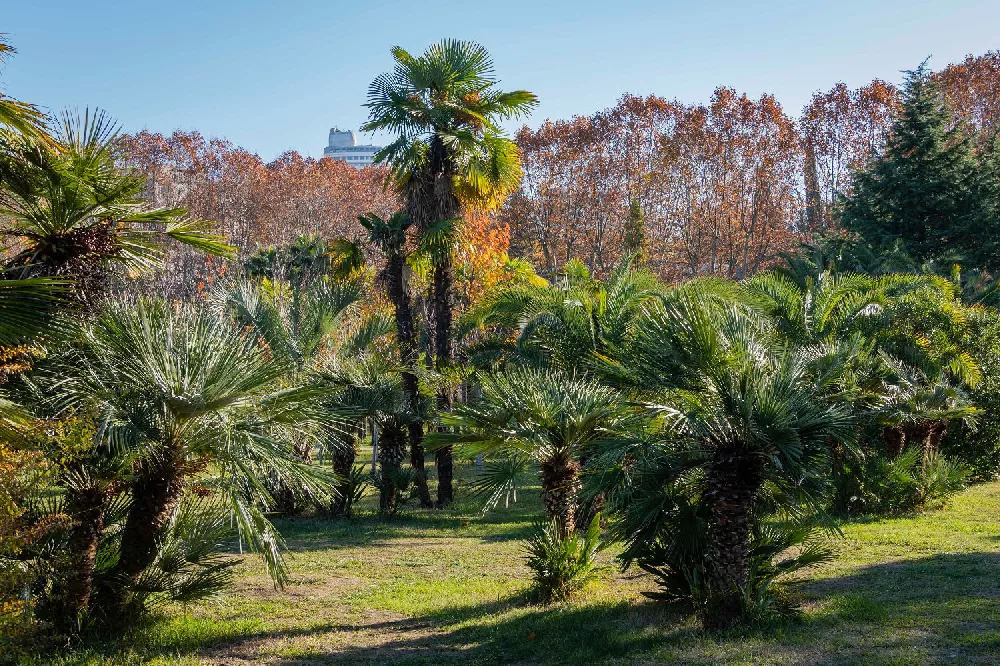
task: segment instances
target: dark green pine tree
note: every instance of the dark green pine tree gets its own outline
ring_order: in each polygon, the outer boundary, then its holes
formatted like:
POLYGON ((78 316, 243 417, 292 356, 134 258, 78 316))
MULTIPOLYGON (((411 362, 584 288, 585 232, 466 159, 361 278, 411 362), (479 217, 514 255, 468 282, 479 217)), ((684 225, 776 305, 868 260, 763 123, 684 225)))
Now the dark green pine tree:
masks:
POLYGON ((857 174, 853 196, 843 203, 842 220, 850 228, 858 232, 878 250, 887 250, 899 244, 915 259, 921 262, 936 258, 953 258, 977 266, 983 258, 980 245, 983 235, 993 231, 982 227, 991 222, 984 212, 986 206, 981 180, 986 177, 984 170, 979 169, 971 138, 947 108, 925 62, 915 70, 906 73, 901 112, 894 124, 884 153, 864 171, 857 174))
POLYGON ((643 265, 645 261, 646 242, 644 224, 644 215, 638 200, 631 199, 629 215, 625 223, 623 242, 625 252, 634 255, 634 265, 639 266, 643 265))

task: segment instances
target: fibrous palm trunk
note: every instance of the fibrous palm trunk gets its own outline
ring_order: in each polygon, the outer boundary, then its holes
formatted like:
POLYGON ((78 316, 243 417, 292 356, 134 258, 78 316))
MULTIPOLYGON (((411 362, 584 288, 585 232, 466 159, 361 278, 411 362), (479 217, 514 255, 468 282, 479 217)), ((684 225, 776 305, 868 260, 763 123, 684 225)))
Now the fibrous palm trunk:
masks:
POLYGON ((144 464, 131 484, 131 503, 121 536, 119 560, 106 578, 112 597, 110 601, 112 606, 106 610, 123 618, 126 610, 128 590, 156 559, 158 541, 183 492, 185 476, 190 470, 186 464, 183 448, 171 441, 155 457, 144 464))
MULTIPOLYGON (((406 188, 406 203, 407 213, 422 235, 434 225, 440 222, 459 218, 463 209, 455 193, 453 180, 455 169, 442 138, 436 135, 430 142, 428 159, 421 172, 412 179, 406 188)), ((455 362, 452 335, 453 313, 453 274, 450 248, 437 252, 434 258, 435 266, 432 286, 435 368, 439 373, 446 373, 455 362)), ((435 456, 438 478, 437 507, 449 505, 453 499, 453 459, 451 446, 437 449, 435 456)), ((452 404, 451 386, 443 386, 437 397, 437 407, 442 410, 449 410, 452 404)))
POLYGON ((338 442, 332 454, 332 464, 334 473, 341 479, 331 503, 330 511, 333 516, 347 515, 347 509, 349 505, 350 494, 353 490, 350 485, 350 479, 357 453, 357 445, 355 437, 351 437, 349 441, 338 442))
POLYGON ((86 487, 71 490, 67 495, 66 511, 74 519, 66 547, 67 563, 66 570, 62 577, 62 592, 56 619, 72 630, 72 624, 80 614, 88 609, 93 589, 95 561, 100 537, 103 530, 104 513, 107 501, 106 489, 98 485, 90 485, 86 487))
POLYGON ((391 421, 382 426, 378 456, 381 480, 380 489, 380 502, 379 509, 382 516, 391 516, 398 510, 401 491, 398 482, 400 476, 401 464, 405 456, 405 436, 401 427, 396 423, 391 421))
POLYGON ((708 604, 703 617, 705 629, 727 628, 741 621, 745 612, 744 595, 748 587, 753 511, 762 482, 762 464, 758 457, 736 449, 726 449, 716 453, 707 474, 704 498, 710 509, 707 551, 708 604))
POLYGON ((577 500, 581 484, 579 480, 580 463, 570 456, 559 456, 542 461, 541 468, 542 500, 545 507, 547 518, 557 520, 562 537, 574 533, 576 526, 575 515, 577 508, 577 500))
MULTIPOLYGON (((436 370, 443 375, 453 365, 452 322, 452 264, 450 256, 441 259, 435 268, 434 275, 435 361, 436 370)), ((435 463, 438 475, 437 504, 441 508, 453 502, 453 454, 452 447, 446 446, 435 451, 435 463)), ((437 397, 437 407, 442 414, 451 410, 453 401, 451 386, 443 386, 437 397)))
POLYGON ((907 437, 906 432, 903 426, 896 425, 892 426, 883 427, 882 434, 886 455, 891 459, 898 457, 902 452, 905 446, 907 437))
POLYGON ((418 381, 412 369, 417 360, 415 332, 409 295, 406 289, 404 277, 404 262, 400 252, 395 252, 388 259, 386 273, 388 286, 387 290, 394 307, 398 343, 405 370, 402 374, 403 386, 411 416, 407 426, 410 450, 410 461, 414 471, 414 482, 418 498, 422 507, 429 508, 432 504, 427 483, 424 462, 423 431, 423 422, 420 416, 420 401, 418 381))

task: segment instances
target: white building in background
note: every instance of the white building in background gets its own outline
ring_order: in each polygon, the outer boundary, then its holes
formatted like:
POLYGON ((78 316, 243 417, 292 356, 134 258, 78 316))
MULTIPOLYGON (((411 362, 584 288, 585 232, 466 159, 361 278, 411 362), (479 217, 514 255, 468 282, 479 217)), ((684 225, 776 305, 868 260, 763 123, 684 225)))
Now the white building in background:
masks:
POLYGON ((337 128, 332 128, 329 133, 328 145, 324 149, 323 153, 324 157, 330 157, 336 160, 344 161, 357 169, 373 165, 375 154, 383 147, 372 145, 358 145, 354 131, 342 131, 337 128))

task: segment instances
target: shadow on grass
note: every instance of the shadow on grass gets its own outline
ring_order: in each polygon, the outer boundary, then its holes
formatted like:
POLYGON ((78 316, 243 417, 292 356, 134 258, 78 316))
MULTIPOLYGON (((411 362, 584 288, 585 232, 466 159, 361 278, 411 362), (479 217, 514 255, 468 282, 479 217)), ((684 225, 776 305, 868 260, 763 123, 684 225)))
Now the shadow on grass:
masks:
POLYGON ((553 606, 517 605, 525 600, 447 609, 424 616, 370 627, 380 634, 375 644, 334 650, 310 649, 278 662, 284 666, 330 663, 405 665, 426 664, 525 664, 682 663, 686 664, 769 663, 828 666, 854 664, 995 664, 1000 653, 1000 553, 945 554, 866 567, 851 575, 800 585, 800 594, 821 604, 798 622, 752 627, 711 634, 702 632, 693 616, 686 609, 649 602, 553 606))
MULTIPOLYGON (((127 641, 92 646, 83 652, 115 664, 123 654, 140 654, 139 662, 158 657, 190 656, 214 663, 255 663, 262 660, 283 666, 330 663, 404 665, 428 664, 533 665, 605 664, 679 664, 772 663, 805 665, 995 664, 1000 653, 1000 554, 996 553, 944 554, 865 567, 850 575, 798 584, 797 593, 815 604, 801 622, 754 627, 713 634, 704 633, 686 609, 652 602, 586 602, 548 607, 531 605, 523 594, 484 603, 447 607, 414 617, 357 623, 321 621, 298 627, 249 626, 227 630, 181 624, 177 632, 153 632, 155 641, 144 641, 141 633, 127 641)), ((40 657, 32 663, 106 663, 94 660, 78 661, 63 655, 55 662, 40 657)))
POLYGON ((382 624, 374 628, 380 634, 378 644, 331 651, 315 650, 278 661, 283 666, 301 666, 320 663, 408 665, 423 664, 570 664, 603 663, 652 650, 662 641, 661 626, 675 627, 674 632, 690 633, 695 631, 692 626, 677 630, 684 615, 675 608, 650 602, 637 604, 624 602, 587 606, 533 606, 522 597, 521 604, 487 604, 448 609, 421 617, 382 624))

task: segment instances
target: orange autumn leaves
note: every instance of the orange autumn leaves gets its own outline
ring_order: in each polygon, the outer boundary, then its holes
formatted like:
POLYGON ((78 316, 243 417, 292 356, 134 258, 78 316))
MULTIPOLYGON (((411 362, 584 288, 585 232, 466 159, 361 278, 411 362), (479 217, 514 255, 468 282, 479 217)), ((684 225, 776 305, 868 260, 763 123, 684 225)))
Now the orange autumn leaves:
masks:
POLYGON ((587 118, 544 123, 536 132, 525 128, 518 136, 524 162, 525 179, 521 189, 507 205, 502 216, 512 229, 512 246, 532 260, 543 273, 552 274, 571 258, 581 258, 600 275, 616 264, 624 248, 624 223, 633 199, 644 210, 649 267, 667 279, 705 273, 737 276, 758 271, 788 246, 795 221, 800 148, 794 126, 771 95, 754 100, 729 88, 718 88, 708 105, 686 105, 656 97, 624 96, 616 107, 587 118))
MULTIPOLYGON (((838 199, 851 193, 853 174, 883 148, 897 108, 898 92, 892 84, 877 80, 853 90, 841 82, 814 95, 796 120, 772 95, 753 97, 719 86, 706 104, 687 104, 661 97, 624 95, 615 106, 592 115, 544 122, 537 129, 523 128, 517 136, 524 175, 521 186, 497 212, 470 215, 455 252, 461 300, 474 298, 502 275, 507 253, 531 261, 541 275, 552 276, 571 258, 582 259, 598 276, 611 270, 624 250, 625 223, 634 200, 644 214, 648 267, 668 281, 706 273, 739 278, 770 266, 804 234, 831 226, 838 199)), ((196 216, 220 221, 221 230, 242 250, 288 242, 301 233, 362 238, 356 216, 369 211, 386 217, 400 206, 393 193, 383 188, 384 170, 356 170, 341 162, 309 159, 290 151, 270 163, 229 143, 179 131, 168 137, 144 133, 131 137, 133 164, 149 175, 155 204, 187 205, 196 216)), ((948 66, 933 76, 961 120, 978 129, 994 129, 1000 122, 1000 52, 995 51, 948 66)), ((177 249, 160 279, 172 294, 190 297, 219 278, 218 269, 194 253, 177 249)))

